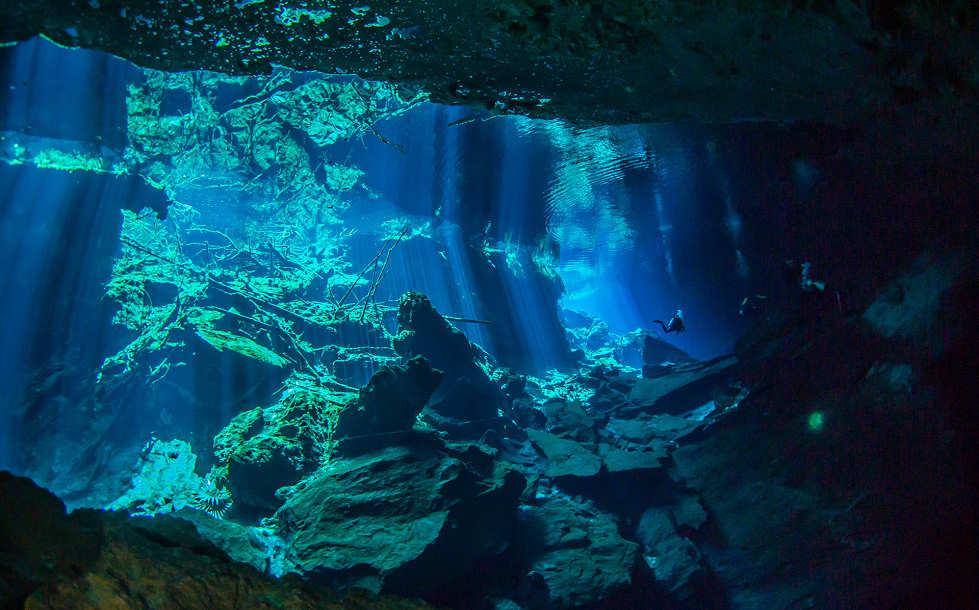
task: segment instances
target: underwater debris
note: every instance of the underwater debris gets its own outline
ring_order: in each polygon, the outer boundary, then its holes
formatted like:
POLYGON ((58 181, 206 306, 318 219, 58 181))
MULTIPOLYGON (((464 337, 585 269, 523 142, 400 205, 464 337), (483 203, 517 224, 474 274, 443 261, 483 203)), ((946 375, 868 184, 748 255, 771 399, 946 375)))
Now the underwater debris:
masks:
POLYGON ((257 343, 253 340, 246 337, 229 332, 216 330, 212 328, 200 327, 194 333, 205 342, 219 351, 227 349, 243 355, 277 367, 282 367, 292 362, 276 352, 257 343))

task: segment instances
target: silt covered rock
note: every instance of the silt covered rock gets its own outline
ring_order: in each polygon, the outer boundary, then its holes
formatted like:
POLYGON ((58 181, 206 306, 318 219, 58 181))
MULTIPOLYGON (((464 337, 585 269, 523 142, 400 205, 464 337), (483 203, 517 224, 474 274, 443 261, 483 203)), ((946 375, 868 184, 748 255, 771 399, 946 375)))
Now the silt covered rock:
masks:
POLYGON ((336 431, 337 437, 384 433, 410 429, 418 415, 443 377, 442 372, 434 369, 423 356, 414 356, 403 364, 386 367, 374 374, 367 385, 360 391, 358 399, 340 414, 336 431))
POLYGON ((519 550, 527 570, 520 583, 521 599, 530 607, 574 607, 597 602, 630 585, 638 553, 638 544, 622 538, 612 517, 586 502, 579 502, 562 495, 554 495, 538 505, 523 506, 520 515, 520 539, 519 550))
POLYGON ((321 580, 422 596, 457 579, 478 560, 490 558, 504 551, 510 538, 516 504, 526 484, 523 475, 490 459, 474 459, 470 452, 446 446, 435 437, 418 435, 413 444, 390 447, 354 457, 335 459, 313 477, 300 484, 275 517, 291 549, 291 560, 305 573, 321 580))
POLYGON ((278 489, 295 483, 318 466, 322 457, 328 453, 331 440, 331 427, 339 412, 350 398, 349 394, 330 393, 326 388, 318 386, 312 378, 294 374, 288 381, 279 401, 268 407, 258 407, 237 415, 214 439, 214 447, 219 469, 226 472, 229 487, 235 500, 236 510, 261 514, 272 513, 283 501, 275 494, 278 489))
POLYGON ((648 567, 652 570, 656 580, 670 595, 678 599, 688 599, 696 594, 706 576, 705 566, 699 550, 694 543, 678 534, 669 514, 660 509, 649 509, 642 515, 636 534, 643 544, 643 558, 648 567))
POLYGON ((420 355, 428 359, 433 367, 445 372, 443 385, 430 400, 430 408, 437 413, 440 427, 455 427, 452 421, 485 423, 473 431, 464 426, 460 429, 462 433, 478 433, 490 426, 497 418, 504 399, 500 388, 490 380, 485 371, 477 364, 482 353, 468 341, 464 334, 450 324, 436 311, 427 297, 417 292, 408 292, 401 298, 398 319, 399 334, 392 340, 393 348, 405 359, 420 355))
POLYGON ((170 607, 201 608, 321 608, 325 609, 380 608, 428 609, 424 602, 376 596, 363 591, 335 592, 307 584, 295 577, 274 579, 245 564, 233 562, 223 551, 200 537, 191 522, 164 516, 151 519, 132 519, 123 514, 94 510, 78 510, 66 515, 64 505, 56 497, 25 479, 0 471, 0 603, 0 607, 27 607, 40 609, 170 607))

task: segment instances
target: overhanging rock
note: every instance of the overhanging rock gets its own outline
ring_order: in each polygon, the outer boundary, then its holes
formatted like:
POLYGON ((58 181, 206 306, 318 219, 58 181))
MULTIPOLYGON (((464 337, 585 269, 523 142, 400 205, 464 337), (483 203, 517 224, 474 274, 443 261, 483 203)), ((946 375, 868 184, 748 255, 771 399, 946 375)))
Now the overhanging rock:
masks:
POLYGON ((22 40, 42 34, 59 43, 108 51, 144 66, 171 71, 206 69, 235 74, 269 73, 273 65, 330 72, 346 71, 368 78, 416 85, 429 92, 433 101, 465 104, 540 117, 561 117, 579 124, 669 121, 805 120, 848 122, 923 100, 935 116, 950 104, 967 108, 977 89, 975 24, 978 10, 967 1, 907 0, 889 3, 770 0, 748 2, 585 0, 506 0, 502 2, 433 2, 426 0, 380 0, 372 3, 245 0, 227 3, 131 1, 121 10, 117 3, 53 0, 42 3, 5 3, 0 10, 0 42, 22 40))

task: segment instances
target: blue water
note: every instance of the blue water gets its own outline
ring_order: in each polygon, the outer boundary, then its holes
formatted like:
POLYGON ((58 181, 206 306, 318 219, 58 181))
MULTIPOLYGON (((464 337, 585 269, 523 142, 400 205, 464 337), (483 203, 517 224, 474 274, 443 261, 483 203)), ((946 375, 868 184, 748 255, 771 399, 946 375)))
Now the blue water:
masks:
MULTIPOLYGON (((38 504, 59 511, 46 495, 1 471, 26 476, 73 508, 128 511, 133 519, 96 511, 63 518, 89 531, 110 520, 103 542, 123 551, 99 555, 87 536, 50 543, 49 536, 6 536, 23 547, 0 555, 1 599, 34 589, 82 594, 102 569, 134 600, 157 581, 114 572, 113 560, 158 551, 177 572, 181 551, 202 552, 192 529, 163 515, 186 519, 200 535, 273 577, 293 572, 329 588, 362 585, 455 608, 551 607, 576 598, 588 607, 891 607, 914 591, 952 588, 967 554, 973 469, 955 462, 973 455, 971 387, 961 371, 974 370, 974 161, 960 144, 966 121, 937 115, 971 90, 957 69, 943 72, 943 47, 915 40, 926 19, 867 47, 910 99, 870 120, 845 126, 801 122, 584 126, 431 102, 409 86, 274 67, 269 75, 234 78, 206 72, 160 73, 103 53, 63 48, 40 38, 0 48, 0 481, 0 512, 20 521, 38 504), (70 586, 32 568, 75 555, 99 557, 99 567, 71 562, 70 586), (682 309, 684 333, 660 327, 682 309)), ((828 24, 823 6, 810 6, 769 24, 778 31, 828 24)), ((541 27, 558 26, 562 10, 532 3, 541 27)), ((267 12, 273 3, 244 2, 235 10, 267 12)), ((28 523, 61 531, 58 514, 28 523)), ((429 32, 390 30, 419 44, 429 32)), ((908 607, 952 607, 910 599, 908 607)))
MULTIPOLYGON (((682 307, 688 332, 665 338, 697 359, 708 359, 729 352, 746 323, 737 314, 742 296, 771 290, 779 256, 757 256, 778 246, 778 234, 746 237, 741 208, 764 196, 766 175, 776 171, 788 183, 786 196, 799 196, 819 175, 810 165, 790 165, 791 159, 744 160, 737 158, 738 132, 649 125, 576 128, 557 120, 545 121, 423 103, 358 135, 315 151, 323 161, 356 167, 364 173, 358 187, 342 195, 350 206, 336 230, 350 232, 347 253, 351 269, 360 269, 392 238, 379 229, 386 220, 403 217, 413 227, 427 226, 422 237, 408 237, 394 252, 374 299, 391 305, 407 290, 422 291, 446 315, 497 322, 496 326, 460 324, 461 330, 491 354, 530 368, 547 369, 560 363, 564 339, 554 325, 554 286, 515 271, 488 276, 480 253, 489 249, 501 265, 509 256, 521 266, 539 265, 560 278, 559 306, 600 318, 616 334, 640 329, 661 336, 654 319, 665 319, 682 307)), ((119 208, 165 196, 144 183, 105 184, 103 175, 35 168, 28 164, 1 164, 0 266, 4 269, 0 316, 11 323, 2 338, 0 381, 4 396, 16 396, 29 376, 56 354, 90 370, 125 342, 110 331, 113 305, 100 294, 118 247, 119 208)), ((15 146, 80 151, 112 162, 123 158, 127 146, 125 88, 143 79, 141 69, 102 53, 63 49, 39 39, 1 50, 3 88, 0 130, 8 162, 15 146)), ((252 201, 228 191, 188 187, 164 195, 230 231, 241 231, 252 201)), ((261 78, 239 83, 241 96, 260 89, 261 78)), ((203 169, 202 180, 221 181, 220 171, 203 169)), ((5 438, 2 454, 9 458, 13 439, 5 438)), ((168 110, 186 112, 177 98, 168 110)))

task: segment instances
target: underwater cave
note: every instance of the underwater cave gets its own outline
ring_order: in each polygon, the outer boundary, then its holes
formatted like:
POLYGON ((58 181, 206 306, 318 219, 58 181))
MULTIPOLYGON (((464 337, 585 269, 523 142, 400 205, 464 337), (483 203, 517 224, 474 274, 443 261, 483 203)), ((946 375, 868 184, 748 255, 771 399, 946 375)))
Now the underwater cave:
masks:
POLYGON ((599 609, 976 608, 976 356, 979 273, 979 10, 965 1, 703 2, 505 0, 493 3, 293 1, 185 2, 53 0, 0 7, 0 608, 441 608, 483 610, 599 609))

